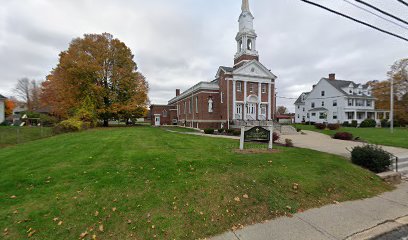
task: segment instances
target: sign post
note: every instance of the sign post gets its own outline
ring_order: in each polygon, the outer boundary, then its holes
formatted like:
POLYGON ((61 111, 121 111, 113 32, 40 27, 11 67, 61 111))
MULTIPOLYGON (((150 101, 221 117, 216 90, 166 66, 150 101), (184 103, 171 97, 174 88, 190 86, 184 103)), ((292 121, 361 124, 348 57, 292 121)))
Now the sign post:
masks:
POLYGON ((244 150, 244 143, 252 141, 257 142, 269 142, 268 149, 272 149, 273 147, 273 125, 268 128, 259 126, 250 128, 251 129, 246 130, 246 127, 242 126, 241 129, 240 146, 240 150, 244 150))
POLYGON ((244 144, 245 138, 244 140, 245 136, 245 128, 243 125, 241 128, 240 146, 240 150, 244 150, 244 144))

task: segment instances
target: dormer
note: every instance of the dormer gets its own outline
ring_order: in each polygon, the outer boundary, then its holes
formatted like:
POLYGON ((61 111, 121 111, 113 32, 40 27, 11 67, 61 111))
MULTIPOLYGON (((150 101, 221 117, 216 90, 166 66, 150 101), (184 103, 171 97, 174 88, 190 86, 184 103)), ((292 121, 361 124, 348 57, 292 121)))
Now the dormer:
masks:
POLYGON ((357 89, 357 94, 359 95, 363 95, 363 87, 360 83, 357 89))
POLYGON ((353 94, 354 90, 354 86, 353 83, 349 83, 351 84, 348 86, 348 94, 353 94))
POLYGON ((367 96, 372 96, 372 88, 373 87, 369 86, 367 88, 367 96))

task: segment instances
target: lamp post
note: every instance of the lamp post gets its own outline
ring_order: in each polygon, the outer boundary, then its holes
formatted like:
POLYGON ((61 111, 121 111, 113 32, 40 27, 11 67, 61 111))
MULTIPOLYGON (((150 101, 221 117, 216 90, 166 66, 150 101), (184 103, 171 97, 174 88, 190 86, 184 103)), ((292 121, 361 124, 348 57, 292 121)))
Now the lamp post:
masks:
POLYGON ((390 102, 390 129, 391 133, 394 133, 394 81, 392 77, 391 78, 391 91, 390 96, 391 94, 390 99, 391 97, 390 102))

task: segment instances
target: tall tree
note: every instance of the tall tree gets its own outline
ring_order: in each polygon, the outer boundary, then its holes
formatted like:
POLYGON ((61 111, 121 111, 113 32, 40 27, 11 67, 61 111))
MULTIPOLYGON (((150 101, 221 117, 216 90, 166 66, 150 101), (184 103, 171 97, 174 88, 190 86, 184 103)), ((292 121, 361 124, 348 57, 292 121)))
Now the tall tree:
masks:
POLYGON ((9 98, 5 100, 5 115, 6 117, 12 115, 16 104, 15 103, 13 99, 11 98, 9 98))
POLYGON ((373 87, 373 95, 377 98, 376 105, 376 109, 390 109, 390 92, 391 80, 393 80, 394 84, 395 93, 394 97, 395 107, 395 119, 396 119, 403 124, 408 124, 408 85, 408 58, 397 61, 393 64, 388 74, 388 79, 385 81, 377 81, 368 83, 373 87))
POLYGON ((43 92, 41 96, 42 101, 48 104, 56 114, 62 117, 68 117, 74 113, 82 104, 87 96, 90 98, 99 119, 103 120, 104 126, 108 126, 109 119, 113 117, 118 117, 122 115, 138 117, 144 115, 148 100, 147 94, 148 90, 148 85, 143 75, 137 71, 137 66, 133 59, 132 51, 125 44, 108 33, 103 34, 88 34, 81 38, 74 39, 71 43, 67 51, 61 52, 59 62, 43 84, 43 92))
POLYGON ((27 104, 28 111, 32 111, 38 109, 40 106, 39 96, 41 93, 41 88, 38 86, 40 85, 37 81, 33 80, 30 81, 28 78, 21 78, 23 79, 19 79, 14 90, 14 91, 17 95, 18 98, 27 104))
POLYGON ((287 113, 288 113, 288 109, 286 107, 282 106, 278 106, 277 110, 277 114, 279 115, 283 115, 287 113))

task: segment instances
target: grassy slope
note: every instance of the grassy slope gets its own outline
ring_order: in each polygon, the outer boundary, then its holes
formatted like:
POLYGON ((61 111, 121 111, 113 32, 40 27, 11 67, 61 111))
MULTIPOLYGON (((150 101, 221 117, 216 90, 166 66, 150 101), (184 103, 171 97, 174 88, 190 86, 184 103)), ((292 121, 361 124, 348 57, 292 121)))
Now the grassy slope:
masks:
POLYGON ((393 134, 390 133, 390 129, 384 128, 346 128, 342 127, 341 129, 335 131, 327 130, 329 129, 323 130, 319 130, 314 127, 315 126, 297 124, 296 127, 306 130, 316 131, 332 136, 337 132, 351 132, 354 136, 373 144, 378 144, 382 145, 399 147, 408 148, 408 128, 396 128, 393 134))
POLYGON ((3 147, 22 143, 30 141, 48 137, 53 135, 52 130, 51 128, 45 128, 47 127, 42 128, 38 127, 10 127, 0 126, 0 148, 3 147))
POLYGON ((95 234, 102 239, 154 239, 194 239, 220 233, 238 224, 250 224, 285 214, 290 206, 292 212, 339 201, 369 197, 392 188, 367 171, 363 170, 336 156, 303 149, 279 148, 280 153, 248 155, 234 153, 233 149, 238 147, 238 141, 184 135, 148 127, 117 128, 62 135, 2 149, 0 155, 0 229, 8 228, 8 235, 3 239, 24 239, 29 228, 37 230, 31 239, 78 239, 80 234, 91 229, 95 232, 102 223, 104 230, 95 234), (293 183, 301 184, 297 192, 292 189, 293 183), (249 199, 242 198, 243 194, 249 194, 249 199), (240 202, 233 201, 235 197, 240 197, 240 202), (59 221, 63 221, 62 225, 56 225, 59 221), (15 200, 9 197, 15 195, 15 200), (58 221, 53 221, 58 216, 58 221))

